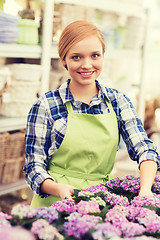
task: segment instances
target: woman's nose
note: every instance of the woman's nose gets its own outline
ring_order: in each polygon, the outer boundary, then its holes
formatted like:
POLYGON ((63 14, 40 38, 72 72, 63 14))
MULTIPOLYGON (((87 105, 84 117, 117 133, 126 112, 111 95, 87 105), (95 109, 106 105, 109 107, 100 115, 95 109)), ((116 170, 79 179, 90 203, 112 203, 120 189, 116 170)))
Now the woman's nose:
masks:
POLYGON ((81 67, 85 69, 88 69, 92 67, 91 60, 87 58, 85 60, 84 58, 81 66, 81 67))

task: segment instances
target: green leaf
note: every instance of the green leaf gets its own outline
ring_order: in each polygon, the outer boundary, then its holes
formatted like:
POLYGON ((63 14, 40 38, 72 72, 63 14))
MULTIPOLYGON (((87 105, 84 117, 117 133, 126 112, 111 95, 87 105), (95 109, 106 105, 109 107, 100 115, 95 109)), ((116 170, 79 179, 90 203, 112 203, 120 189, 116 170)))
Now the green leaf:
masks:
POLYGON ((149 205, 145 206, 142 206, 148 209, 153 210, 157 213, 156 214, 160 216, 160 208, 153 205, 149 205))
POLYGON ((79 194, 80 190, 76 189, 74 191, 74 197, 78 198, 76 197, 78 197, 78 192, 79 194))

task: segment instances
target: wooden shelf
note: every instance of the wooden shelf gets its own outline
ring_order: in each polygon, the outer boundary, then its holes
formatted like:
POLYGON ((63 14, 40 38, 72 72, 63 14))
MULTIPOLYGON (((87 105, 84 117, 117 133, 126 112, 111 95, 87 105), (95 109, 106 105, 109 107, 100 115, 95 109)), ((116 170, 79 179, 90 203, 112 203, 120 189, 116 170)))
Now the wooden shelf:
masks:
MULTIPOLYGON (((99 0, 101 1, 93 0, 84 0, 86 1, 78 0, 52 0, 53 2, 57 4, 58 3, 71 4, 83 6, 90 7, 102 10, 103 11, 110 12, 114 12, 118 14, 124 14, 128 16, 140 16, 140 14, 143 14, 144 10, 144 6, 137 4, 136 3, 124 0, 111 0, 113 1, 107 0, 99 0)), ((32 0, 36 2, 37 1, 43 3, 46 1, 44 0, 32 0)), ((22 7, 25 2, 25 0, 21 0, 22 4, 22 7)))
MULTIPOLYGON (((1 42, 0 47, 0 57, 20 58, 41 58, 42 52, 42 47, 39 45, 32 45, 14 44, 2 44, 1 42)), ((58 58, 57 46, 55 45, 53 45, 51 51, 51 57, 54 58, 58 58)))
POLYGON ((36 45, 34 46, 30 45, 16 44, 2 44, 1 42, 0 47, 0 57, 5 57, 22 58, 40 58, 41 56, 41 51, 42 53, 41 47, 40 45, 36 45))
POLYGON ((9 184, 6 184, 0 185, 0 196, 13 192, 18 190, 23 189, 28 187, 26 182, 25 179, 21 179, 23 180, 18 180, 17 182, 9 184))
POLYGON ((144 7, 140 5, 133 3, 125 1, 113 0, 112 1, 108 0, 99 0, 101 1, 93 0, 84 0, 86 1, 78 0, 55 0, 55 3, 62 3, 78 5, 83 6, 95 8, 106 12, 113 12, 117 14, 124 14, 127 16, 132 16, 139 17, 144 15, 144 7))
POLYGON ((26 124, 27 120, 26 118, 15 118, 0 116, 0 132, 11 131, 22 129, 26 128, 26 124))

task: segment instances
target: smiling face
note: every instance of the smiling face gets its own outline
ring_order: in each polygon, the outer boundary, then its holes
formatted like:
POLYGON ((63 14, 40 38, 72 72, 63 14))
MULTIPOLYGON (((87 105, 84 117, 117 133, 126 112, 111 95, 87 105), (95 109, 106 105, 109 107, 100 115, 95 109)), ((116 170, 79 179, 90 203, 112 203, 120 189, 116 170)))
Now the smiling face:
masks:
POLYGON ((66 55, 65 60, 63 60, 63 64, 67 66, 69 73, 71 77, 71 84, 77 85, 82 85, 95 84, 95 80, 100 74, 102 70, 104 57, 103 49, 102 44, 97 35, 91 35, 81 40, 77 43, 74 44, 69 50, 66 55))

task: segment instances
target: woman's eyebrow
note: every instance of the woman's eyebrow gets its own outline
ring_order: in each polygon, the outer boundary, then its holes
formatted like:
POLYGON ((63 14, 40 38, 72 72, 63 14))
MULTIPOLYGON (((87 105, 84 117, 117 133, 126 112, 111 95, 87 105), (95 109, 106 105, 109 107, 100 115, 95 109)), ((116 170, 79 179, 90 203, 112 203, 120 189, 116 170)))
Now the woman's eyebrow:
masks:
MULTIPOLYGON (((84 53, 81 52, 74 52, 76 53, 71 53, 71 55, 79 55, 84 53)), ((100 53, 100 51, 99 50, 91 52, 92 54, 95 53, 100 53)))
POLYGON ((98 49, 97 51, 93 51, 92 53, 100 53, 100 51, 98 49))
POLYGON ((71 55, 78 55, 83 53, 80 52, 74 52, 76 53, 71 53, 71 55))

